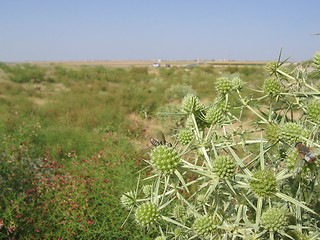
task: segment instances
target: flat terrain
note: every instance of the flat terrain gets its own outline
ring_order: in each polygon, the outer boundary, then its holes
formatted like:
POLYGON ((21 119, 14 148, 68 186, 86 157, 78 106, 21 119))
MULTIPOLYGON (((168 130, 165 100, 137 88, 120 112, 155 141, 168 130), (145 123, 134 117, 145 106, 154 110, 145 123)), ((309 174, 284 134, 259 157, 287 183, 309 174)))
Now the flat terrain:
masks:
MULTIPOLYGON (((44 65, 55 63, 72 66, 85 65, 100 65, 108 67, 147 67, 152 66, 153 63, 158 63, 158 60, 98 60, 96 61, 66 61, 49 62, 44 61, 32 62, 29 63, 44 65)), ((263 65, 267 63, 263 61, 222 61, 206 60, 202 61, 190 60, 175 60, 167 61, 163 60, 160 62, 161 68, 167 65, 180 67, 182 66, 205 65, 219 66, 238 65, 263 65)))

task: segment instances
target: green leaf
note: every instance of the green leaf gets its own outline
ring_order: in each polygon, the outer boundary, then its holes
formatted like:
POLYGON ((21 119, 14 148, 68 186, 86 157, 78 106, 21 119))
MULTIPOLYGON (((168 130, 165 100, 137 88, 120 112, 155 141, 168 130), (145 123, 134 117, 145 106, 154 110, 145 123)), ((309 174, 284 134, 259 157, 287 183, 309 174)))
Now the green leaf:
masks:
POLYGON ((276 196, 280 198, 286 202, 289 202, 306 210, 309 212, 313 213, 314 214, 318 215, 317 213, 297 200, 289 196, 279 192, 278 192, 274 194, 276 195, 276 196))
POLYGON ((178 178, 187 192, 189 193, 188 187, 187 186, 182 176, 178 170, 175 170, 174 172, 175 174, 178 178))
POLYGON ((183 228, 185 228, 189 230, 191 228, 189 228, 183 224, 174 220, 170 218, 165 216, 161 216, 162 219, 166 221, 174 224, 183 228))

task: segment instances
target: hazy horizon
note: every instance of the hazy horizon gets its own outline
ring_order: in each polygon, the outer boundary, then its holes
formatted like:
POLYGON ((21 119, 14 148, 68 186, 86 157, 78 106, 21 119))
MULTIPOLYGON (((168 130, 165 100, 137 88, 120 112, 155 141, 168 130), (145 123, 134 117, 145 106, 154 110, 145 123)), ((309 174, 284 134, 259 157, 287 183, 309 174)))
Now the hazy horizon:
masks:
POLYGON ((193 60, 197 59, 212 60, 268 61, 277 59, 281 48, 283 59, 290 57, 290 61, 302 61, 310 59, 320 48, 320 36, 313 35, 320 32, 320 1, 313 0, 307 1, 278 1, 274 0, 264 1, 245 0, 241 1, 213 1, 205 0, 193 1, 171 0, 157 1, 143 0, 137 1, 121 0, 105 1, 101 0, 89 1, 81 0, 57 1, 49 1, 31 0, 22 2, 17 0, 5 1, 0 1, 0 61, 5 62, 45 61, 84 61, 115 60, 153 60, 157 59, 174 60, 193 60))

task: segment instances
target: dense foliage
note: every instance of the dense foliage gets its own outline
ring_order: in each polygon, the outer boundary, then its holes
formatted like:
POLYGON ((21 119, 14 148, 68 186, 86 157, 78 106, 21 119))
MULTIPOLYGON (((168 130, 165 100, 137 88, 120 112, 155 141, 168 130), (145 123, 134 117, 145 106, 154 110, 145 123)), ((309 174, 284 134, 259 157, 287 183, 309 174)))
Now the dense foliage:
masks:
POLYGON ((252 89, 246 88, 251 83, 243 80, 238 76, 225 76, 217 78, 215 82, 217 95, 213 101, 203 104, 195 94, 189 94, 183 98, 180 108, 175 114, 183 117, 183 123, 177 134, 176 145, 168 146, 165 141, 159 141, 150 152, 150 159, 146 159, 148 175, 140 180, 136 188, 124 194, 121 199, 123 205, 129 209, 138 225, 146 230, 158 231, 158 239, 320 239, 320 206, 319 163, 317 159, 320 152, 319 118, 320 108, 320 86, 319 81, 320 55, 315 55, 312 65, 285 66, 284 62, 270 62, 266 67, 268 75, 263 81, 252 89), (140 216, 141 207, 144 212, 143 223, 140 216), (152 209, 143 207, 152 205, 152 209))
MULTIPOLYGON (((250 87, 259 85, 263 91, 263 81, 266 71, 260 66, 231 67, 197 66, 192 68, 178 67, 153 69, 145 67, 109 68, 102 66, 67 66, 60 64, 37 65, 33 64, 0 64, 0 138, 1 142, 0 149, 0 239, 152 239, 159 235, 174 237, 178 233, 185 234, 184 226, 189 226, 193 220, 196 232, 206 234, 207 230, 203 225, 207 218, 213 223, 210 229, 223 233, 220 226, 223 221, 214 215, 195 221, 194 210, 190 211, 194 198, 208 206, 204 190, 210 188, 206 181, 209 176, 209 183, 215 183, 213 176, 217 175, 226 182, 231 181, 241 173, 236 157, 251 156, 253 167, 248 167, 250 172, 256 165, 255 151, 262 148, 266 154, 276 154, 280 136, 269 135, 276 143, 269 149, 264 141, 245 139, 254 136, 262 118, 253 124, 246 121, 256 115, 268 119, 262 112, 266 111, 253 105, 262 93, 249 91, 250 87), (151 130, 160 124, 164 125, 167 133, 174 133, 180 140, 179 145, 172 148, 168 143, 158 149, 154 147, 152 155, 156 161, 146 162, 141 159, 140 149, 148 145, 151 130), (127 221, 127 209, 122 206, 123 201, 136 215, 140 224, 149 226, 148 221, 161 225, 162 232, 157 228, 142 228, 134 221, 127 221), (216 102, 204 106, 196 96, 191 98, 197 103, 196 107, 186 101, 185 111, 180 111, 179 101, 185 96, 195 96, 196 93, 205 103, 216 102), (212 173, 198 178, 195 172, 207 170, 205 152, 211 159, 218 159, 212 166, 212 173), (150 164, 167 173, 163 176, 149 171, 137 172, 150 164), (177 199, 176 192, 187 202, 174 205, 177 199), (180 158, 191 166, 181 171, 180 158), (171 157, 170 166, 166 166, 164 155, 171 157), (241 143, 233 144, 240 136, 245 136, 241 143), (170 117, 157 112, 175 112, 170 117), (189 108, 198 110, 195 115, 187 112, 189 108), (159 202, 159 197, 164 192, 170 192, 159 202), (203 185, 199 195, 197 188, 202 180, 203 185), (245 129, 247 124, 254 128, 251 132, 245 129), (220 156, 222 150, 233 154, 220 156), (211 143, 214 138, 219 139, 220 143, 211 143), (207 131, 211 135, 204 141, 207 131), (173 213, 183 219, 171 217, 173 213), (228 146, 223 146, 228 136, 228 146), (233 141, 232 131, 237 132, 233 141), (233 86, 238 86, 239 94, 233 86), (244 145, 240 153, 238 147, 244 145), (227 131, 224 135, 219 129, 227 131), (121 197, 125 191, 127 197, 121 197), (152 184, 155 178, 157 185, 152 184), (187 144, 183 148, 180 143, 187 144)), ((317 121, 317 97, 313 93, 310 104, 304 105, 313 121, 317 121)), ((271 227, 269 214, 263 214, 263 224, 271 227)), ((295 141, 295 134, 289 131, 285 139, 295 141)), ((289 94, 280 90, 275 97, 281 99, 289 94)), ((273 228, 286 229, 285 217, 283 221, 273 228)), ((226 203, 231 191, 226 191, 221 203, 226 203)), ((214 184, 221 193, 228 184, 221 185, 214 184)), ((251 200, 253 205, 246 208, 251 212, 257 202, 251 200)), ((278 102, 272 108, 277 109, 282 103, 278 102)), ((266 96, 258 103, 269 101, 266 96)), ((245 202, 240 210, 245 214, 245 202)), ((314 209, 308 202, 302 205, 314 209)), ((272 210, 281 216, 281 210, 272 210)), ((228 212, 231 202, 225 206, 228 212)), ((301 217, 305 217, 303 207, 301 217)), ((300 96, 290 96, 296 99, 300 96)), ((307 132, 306 137, 312 136, 307 132)), ((294 155, 294 151, 287 156, 294 155)))

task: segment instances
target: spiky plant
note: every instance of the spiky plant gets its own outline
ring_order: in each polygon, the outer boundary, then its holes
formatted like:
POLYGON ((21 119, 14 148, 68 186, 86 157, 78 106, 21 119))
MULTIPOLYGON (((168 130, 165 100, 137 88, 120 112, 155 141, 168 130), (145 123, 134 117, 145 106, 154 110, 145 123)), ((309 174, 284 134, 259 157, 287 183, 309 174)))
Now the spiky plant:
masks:
MULTIPOLYGON (((301 70, 286 70, 284 64, 279 60, 266 66, 271 77, 250 93, 242 80, 223 77, 217 79, 215 85, 219 95, 218 101, 206 108, 195 95, 188 95, 182 103, 180 116, 184 114, 185 127, 179 130, 177 145, 170 147, 163 145, 154 148, 151 152, 151 160, 147 161, 148 167, 146 180, 151 183, 152 188, 143 187, 133 205, 136 210, 136 221, 146 227, 154 226, 159 235, 172 239, 302 239, 306 236, 316 239, 320 238, 319 219, 320 193, 318 160, 311 162, 306 161, 306 154, 318 155, 312 148, 319 148, 320 137, 318 123, 318 104, 320 92, 314 87, 312 79, 300 74, 301 70), (283 80, 287 86, 299 84, 299 91, 287 93, 281 86, 283 80), (303 151, 297 147, 297 143, 307 146, 303 151)), ((314 63, 318 61, 316 56, 314 63)))

